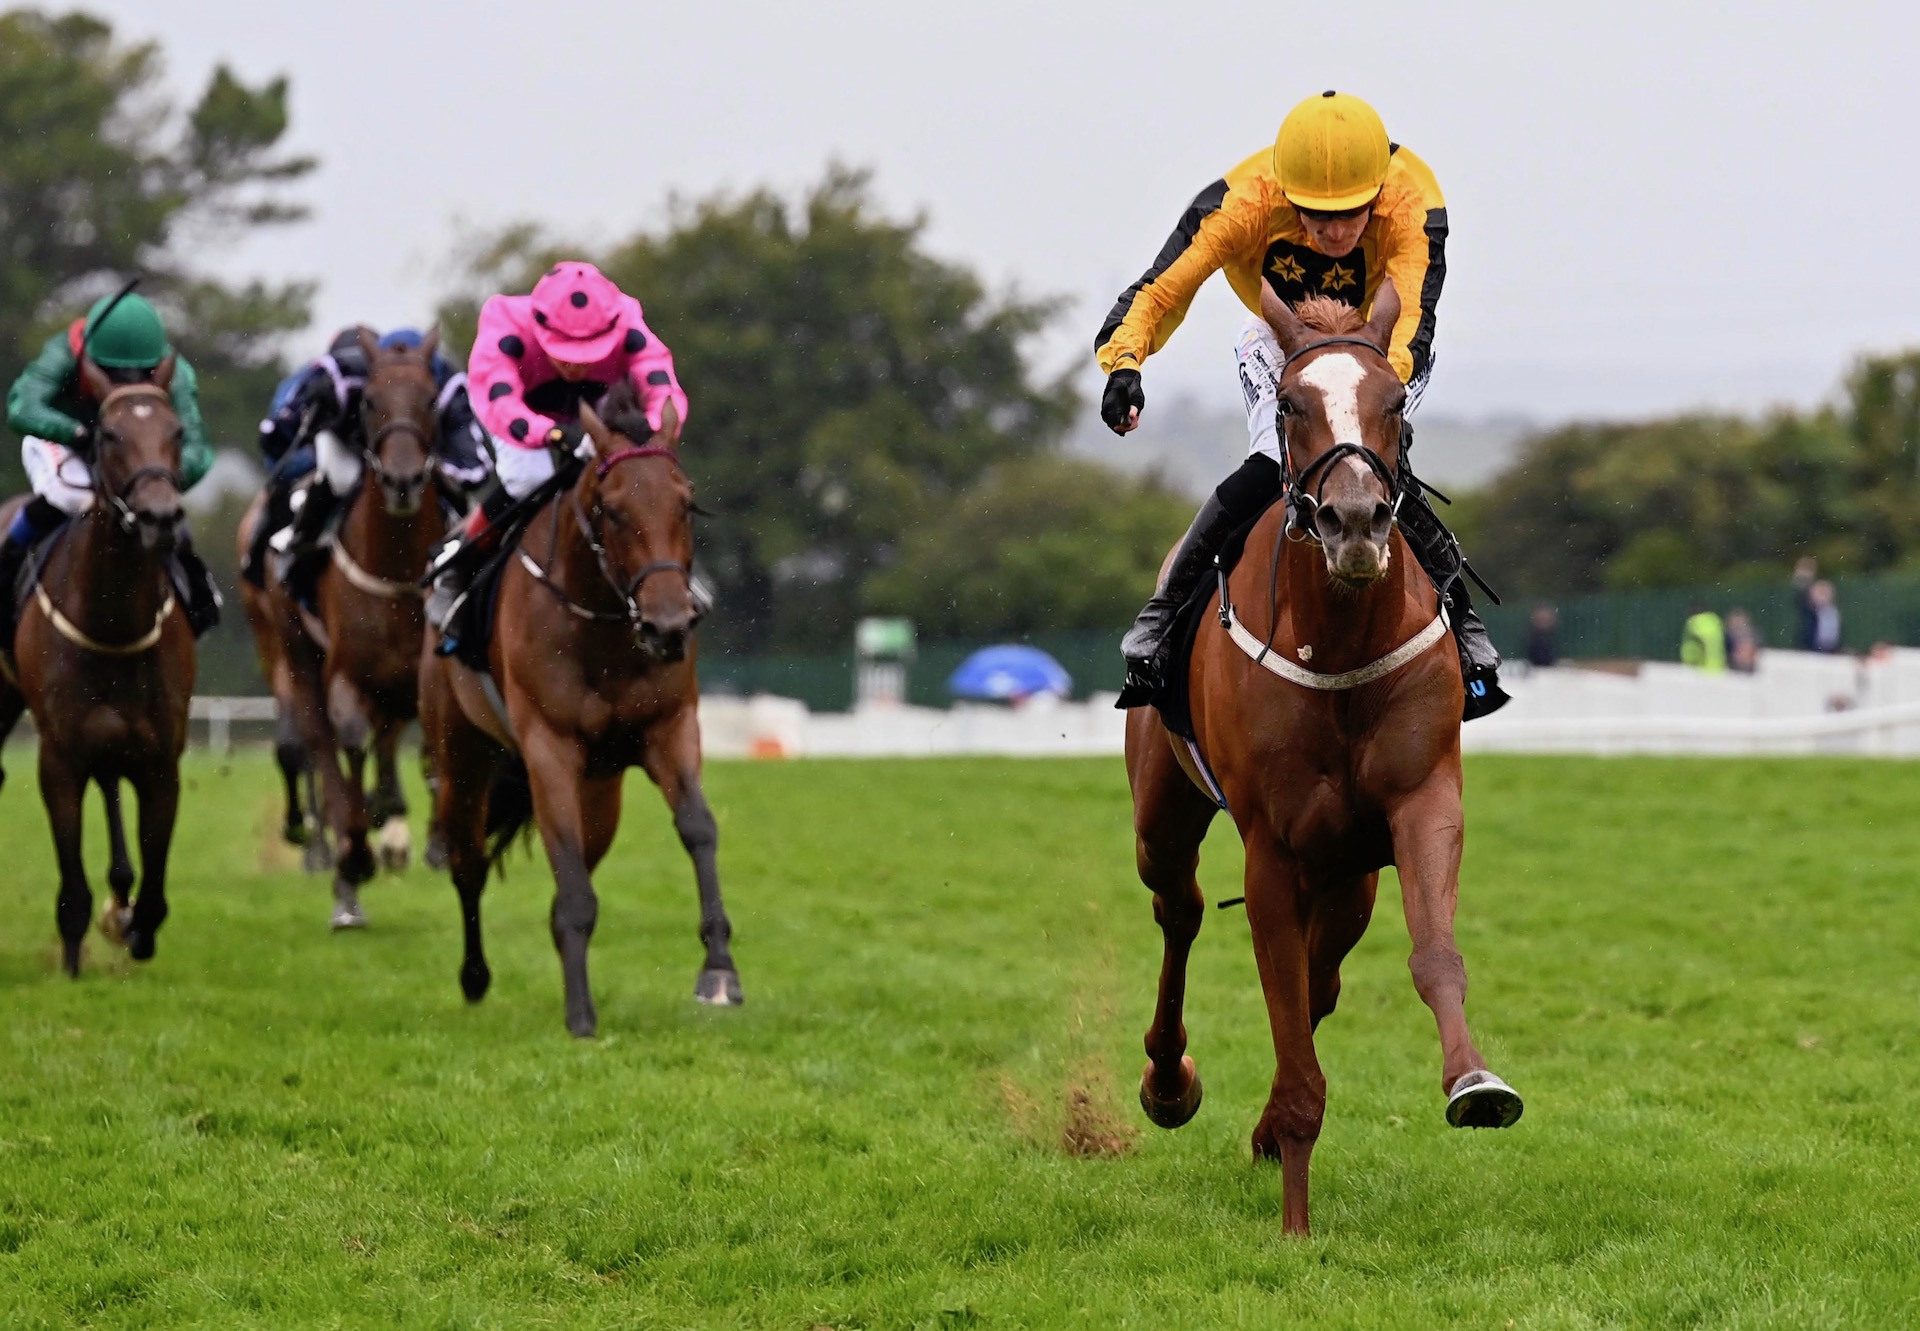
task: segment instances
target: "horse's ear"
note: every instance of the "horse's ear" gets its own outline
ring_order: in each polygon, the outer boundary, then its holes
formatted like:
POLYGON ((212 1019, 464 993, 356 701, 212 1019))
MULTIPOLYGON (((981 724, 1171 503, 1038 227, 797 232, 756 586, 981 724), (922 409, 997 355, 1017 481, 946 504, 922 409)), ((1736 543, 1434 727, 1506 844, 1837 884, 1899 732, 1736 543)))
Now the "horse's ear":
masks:
POLYGON ((419 351, 423 358, 431 363, 439 348, 440 340, 440 331, 437 324, 428 330, 421 340, 419 351))
POLYGON ((177 353, 169 352, 167 356, 157 365, 152 373, 150 381, 154 386, 164 391, 170 391, 177 367, 177 353))
POLYGON ((1283 351, 1289 356, 1312 339, 1310 331, 1269 283, 1262 281, 1260 314, 1275 334, 1283 351))
POLYGON ((104 370, 88 355, 83 352, 79 369, 81 382, 87 393, 95 402, 103 402, 113 391, 114 385, 104 370))
POLYGON ((580 423, 597 451, 604 454, 614 450, 620 445, 590 403, 580 403, 580 423))
POLYGON ((1383 352, 1388 349, 1393 330, 1399 319, 1402 309, 1402 303, 1392 279, 1384 279, 1375 296, 1372 315, 1367 324, 1366 330, 1369 337, 1383 352))
POLYGON ((356 340, 359 348, 366 359, 368 366, 371 367, 378 357, 379 347, 378 339, 371 329, 362 326, 356 330, 356 340))
POLYGON ((682 432, 682 422, 675 404, 670 397, 662 407, 660 428, 655 432, 655 440, 668 448, 677 450, 682 432))

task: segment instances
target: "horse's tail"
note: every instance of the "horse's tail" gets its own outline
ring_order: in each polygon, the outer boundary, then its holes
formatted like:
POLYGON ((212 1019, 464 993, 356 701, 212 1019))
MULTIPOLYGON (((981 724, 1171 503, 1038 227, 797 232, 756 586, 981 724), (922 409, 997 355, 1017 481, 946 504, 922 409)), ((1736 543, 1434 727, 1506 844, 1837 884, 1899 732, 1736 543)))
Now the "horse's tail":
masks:
POLYGON ((507 851, 531 829, 534 810, 529 776, 524 762, 518 756, 509 756, 497 768, 488 792, 485 829, 489 865, 504 873, 502 862, 507 851))

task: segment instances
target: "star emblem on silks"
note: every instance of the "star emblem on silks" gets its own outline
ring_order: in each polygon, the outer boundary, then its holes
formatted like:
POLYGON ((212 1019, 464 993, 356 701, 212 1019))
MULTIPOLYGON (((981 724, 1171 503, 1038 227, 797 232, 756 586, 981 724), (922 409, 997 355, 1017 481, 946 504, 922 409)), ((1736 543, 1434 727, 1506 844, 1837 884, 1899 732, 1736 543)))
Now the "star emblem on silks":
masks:
POLYGON ((1323 288, 1337 292, 1355 283, 1355 273, 1341 264, 1333 264, 1323 276, 1321 284, 1323 288))
POLYGON ((1297 653, 1302 662, 1311 662, 1314 653, 1311 645, 1303 645, 1297 649, 1297 653))
POLYGON ((1296 258, 1289 256, 1282 256, 1275 259, 1269 269, 1285 282, 1298 282, 1304 278, 1304 270, 1296 258))

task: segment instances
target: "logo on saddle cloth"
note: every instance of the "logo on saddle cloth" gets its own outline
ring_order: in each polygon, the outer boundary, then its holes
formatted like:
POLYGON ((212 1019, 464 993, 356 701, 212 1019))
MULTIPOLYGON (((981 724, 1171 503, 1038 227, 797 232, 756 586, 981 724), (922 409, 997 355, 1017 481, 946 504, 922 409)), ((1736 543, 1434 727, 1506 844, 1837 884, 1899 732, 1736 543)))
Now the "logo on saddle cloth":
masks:
POLYGON ((1321 254, 1307 246, 1280 239, 1269 246, 1263 267, 1265 276, 1278 294, 1291 305, 1311 296, 1322 296, 1340 300, 1359 309, 1364 301, 1369 280, 1364 249, 1358 246, 1347 256, 1337 260, 1321 254))

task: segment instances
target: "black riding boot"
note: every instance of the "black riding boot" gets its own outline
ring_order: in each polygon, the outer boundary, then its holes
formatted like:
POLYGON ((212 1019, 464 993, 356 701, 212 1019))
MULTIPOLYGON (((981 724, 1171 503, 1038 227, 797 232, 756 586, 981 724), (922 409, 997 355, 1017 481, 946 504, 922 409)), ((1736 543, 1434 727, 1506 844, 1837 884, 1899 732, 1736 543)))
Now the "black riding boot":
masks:
POLYGON ((47 499, 36 494, 30 497, 17 513, 12 524, 0 540, 0 646, 8 655, 12 654, 14 637, 18 623, 16 586, 26 559, 32 548, 64 520, 65 515, 47 499))
POLYGON ((1209 497, 1172 556, 1164 578, 1123 639, 1121 649, 1127 668, 1126 683, 1115 706, 1124 709, 1149 704, 1162 690, 1173 644, 1170 630, 1183 607, 1213 567, 1215 557, 1232 533, 1258 515, 1279 490, 1280 476, 1277 463, 1266 455, 1254 454, 1209 497))
POLYGON ((185 598, 184 609, 187 621, 197 639, 219 623, 223 600, 210 572, 194 548, 189 534, 183 529, 178 533, 174 556, 178 565, 185 598))
POLYGON ((248 552, 240 571, 241 577, 256 587, 264 589, 267 561, 273 536, 293 521, 290 503, 292 486, 270 479, 267 497, 261 517, 249 545, 248 552))
POLYGON ((1401 506, 1400 525, 1416 558, 1437 587, 1445 587, 1448 616, 1457 644, 1465 687, 1464 722, 1492 713, 1511 700, 1499 684, 1497 673, 1502 661, 1472 603, 1463 569, 1465 563, 1457 541, 1432 509, 1416 483, 1410 481, 1401 506))
POLYGON ((304 501, 295 514, 286 541, 281 579, 295 599, 302 602, 311 602, 319 572, 326 562, 327 552, 322 540, 329 522, 340 502, 322 475, 316 473, 306 488, 304 501))

